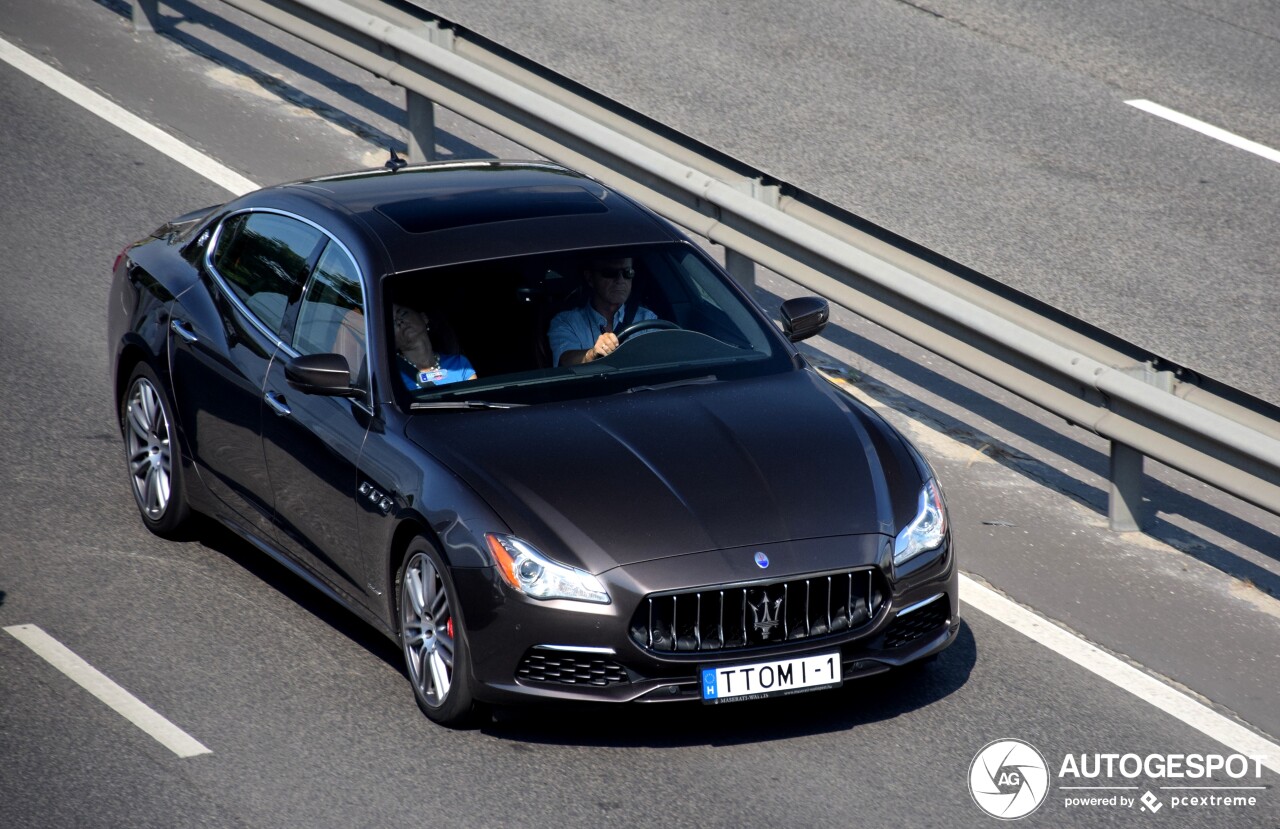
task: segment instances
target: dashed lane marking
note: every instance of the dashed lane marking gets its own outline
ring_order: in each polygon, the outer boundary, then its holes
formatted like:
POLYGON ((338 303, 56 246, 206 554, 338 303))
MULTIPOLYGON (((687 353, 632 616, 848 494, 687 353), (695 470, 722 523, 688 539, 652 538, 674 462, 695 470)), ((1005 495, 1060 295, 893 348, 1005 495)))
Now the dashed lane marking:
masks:
POLYGON ((258 185, 233 170, 130 112, 3 39, 0 39, 0 59, 101 118, 234 194, 239 195, 258 189, 258 185))
POLYGON ((1205 135, 1274 162, 1280 163, 1280 151, 1230 132, 1208 123, 1147 100, 1136 99, 1124 102, 1143 111, 1205 135))
POLYGON ((185 758, 212 753, 209 749, 162 716, 37 626, 26 624, 6 627, 5 631, 20 641, 51 665, 181 758, 185 758))

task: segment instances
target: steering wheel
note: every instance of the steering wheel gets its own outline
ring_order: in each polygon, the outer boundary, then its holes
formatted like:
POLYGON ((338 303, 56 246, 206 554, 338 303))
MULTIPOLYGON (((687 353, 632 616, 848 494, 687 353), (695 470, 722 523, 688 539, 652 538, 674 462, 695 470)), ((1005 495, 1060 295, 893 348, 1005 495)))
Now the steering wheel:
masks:
POLYGON ((632 323, 617 334, 619 345, 624 344, 631 336, 645 331, 656 330, 680 330, 681 326, 671 321, 660 319, 650 319, 632 323))

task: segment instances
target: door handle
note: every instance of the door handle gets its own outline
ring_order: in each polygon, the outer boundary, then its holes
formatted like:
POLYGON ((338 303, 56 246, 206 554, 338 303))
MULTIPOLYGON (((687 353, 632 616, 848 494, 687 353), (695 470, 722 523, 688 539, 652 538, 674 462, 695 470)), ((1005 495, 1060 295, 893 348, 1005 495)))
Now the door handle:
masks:
POLYGON ((193 343, 198 342, 198 337, 186 322, 179 319, 175 318, 171 320, 171 330, 178 335, 188 343, 193 343))
POLYGON ((291 410, 283 397, 274 392, 266 392, 265 399, 268 404, 275 412, 278 416, 287 416, 291 414, 291 410))

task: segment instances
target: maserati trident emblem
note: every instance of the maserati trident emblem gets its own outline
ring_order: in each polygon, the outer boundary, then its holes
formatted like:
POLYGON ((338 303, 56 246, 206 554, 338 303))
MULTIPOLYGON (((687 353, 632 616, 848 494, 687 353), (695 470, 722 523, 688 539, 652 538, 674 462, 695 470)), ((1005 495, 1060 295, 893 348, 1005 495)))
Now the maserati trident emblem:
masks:
POLYGON ((773 630, 779 623, 779 611, 784 599, 780 598, 770 603, 767 593, 758 605, 750 605, 754 620, 754 627, 765 640, 769 638, 773 630))
POLYGON ((768 568, 770 562, 766 554, 761 551, 757 551, 754 556, 754 560, 758 567, 762 569, 768 568))

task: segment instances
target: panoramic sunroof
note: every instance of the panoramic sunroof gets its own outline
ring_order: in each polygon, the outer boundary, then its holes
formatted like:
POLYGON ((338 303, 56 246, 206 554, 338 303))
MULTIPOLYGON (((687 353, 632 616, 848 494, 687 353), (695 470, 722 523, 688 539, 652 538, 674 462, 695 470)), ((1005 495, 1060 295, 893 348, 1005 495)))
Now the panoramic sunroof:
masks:
POLYGON ((582 187, 558 184, 515 187, 478 191, 472 190, 443 192, 380 205, 374 208, 409 233, 424 233, 464 226, 531 219, 608 212, 600 199, 582 187))

